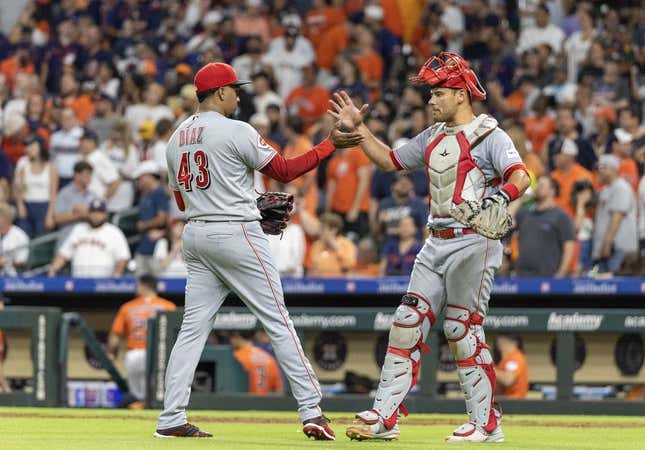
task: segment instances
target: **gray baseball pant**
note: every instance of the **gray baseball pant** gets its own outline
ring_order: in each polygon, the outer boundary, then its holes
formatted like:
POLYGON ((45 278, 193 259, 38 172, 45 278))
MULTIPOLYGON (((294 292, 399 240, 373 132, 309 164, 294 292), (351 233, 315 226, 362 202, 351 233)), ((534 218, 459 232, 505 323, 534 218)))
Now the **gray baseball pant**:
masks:
POLYGON ((233 291, 258 318, 270 338, 277 359, 286 375, 298 405, 298 412, 302 421, 322 415, 319 405, 322 397, 319 382, 303 350, 285 305, 279 274, 269 250, 268 241, 258 222, 216 222, 190 221, 184 229, 183 242, 188 275, 186 288, 184 317, 178 337, 170 356, 166 373, 164 408, 158 419, 158 430, 181 425, 187 422, 185 409, 188 404, 194 374, 216 314, 229 292, 233 291))

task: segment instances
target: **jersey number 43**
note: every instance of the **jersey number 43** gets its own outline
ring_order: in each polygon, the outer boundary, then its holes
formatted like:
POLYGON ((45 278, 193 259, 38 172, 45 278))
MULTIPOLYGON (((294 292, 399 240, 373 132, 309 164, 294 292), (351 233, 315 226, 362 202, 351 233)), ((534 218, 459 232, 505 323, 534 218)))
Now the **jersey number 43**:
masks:
POLYGON ((192 191, 193 181, 194 178, 196 188, 201 189, 207 189, 210 184, 210 177, 208 169, 208 161, 206 153, 202 150, 196 150, 193 154, 193 160, 196 166, 198 174, 195 178, 193 173, 191 173, 190 164, 190 158, 191 152, 184 152, 182 153, 177 175, 177 183, 183 185, 186 192, 192 191))

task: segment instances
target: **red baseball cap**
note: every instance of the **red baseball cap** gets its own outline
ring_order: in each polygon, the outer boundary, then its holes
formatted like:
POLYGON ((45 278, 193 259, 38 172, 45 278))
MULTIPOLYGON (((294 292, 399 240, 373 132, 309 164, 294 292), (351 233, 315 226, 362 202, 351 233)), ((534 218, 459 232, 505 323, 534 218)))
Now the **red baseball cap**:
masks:
POLYGON ((195 87, 198 94, 202 92, 226 86, 238 86, 250 83, 250 81, 242 80, 238 80, 237 76, 234 70, 230 65, 223 63, 209 63, 200 69, 196 74, 194 80, 195 87))

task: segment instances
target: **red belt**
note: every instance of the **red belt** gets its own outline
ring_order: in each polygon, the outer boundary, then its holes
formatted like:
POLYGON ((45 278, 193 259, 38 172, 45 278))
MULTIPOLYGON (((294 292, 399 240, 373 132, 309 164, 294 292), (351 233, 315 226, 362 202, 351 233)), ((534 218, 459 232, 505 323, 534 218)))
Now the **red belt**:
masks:
POLYGON ((477 232, 471 228, 446 228, 444 229, 431 229, 430 231, 432 236, 436 238, 443 239, 451 239, 465 235, 473 234, 477 232))

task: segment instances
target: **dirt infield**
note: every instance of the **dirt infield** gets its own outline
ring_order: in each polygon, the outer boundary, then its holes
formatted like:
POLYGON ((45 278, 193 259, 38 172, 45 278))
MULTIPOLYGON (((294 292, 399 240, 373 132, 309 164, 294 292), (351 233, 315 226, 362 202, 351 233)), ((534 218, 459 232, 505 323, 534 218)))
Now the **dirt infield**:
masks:
MULTIPOLYGON (((505 426, 584 428, 643 428, 643 423, 624 421, 626 422, 609 422, 601 424, 597 422, 573 421, 559 421, 545 422, 522 419, 514 419, 508 418, 503 421, 505 426)), ((0 418, 27 419, 67 419, 90 420, 94 419, 123 420, 155 421, 154 417, 131 415, 126 416, 120 415, 80 415, 64 414, 12 413, 0 412, 0 418)), ((191 414, 190 418, 191 422, 208 423, 232 423, 239 424, 243 423, 254 424, 287 424, 294 423, 294 420, 283 418, 276 418, 272 419, 266 418, 240 417, 233 416, 229 417, 215 417, 201 416, 197 414, 191 414)), ((406 418, 401 421, 401 425, 412 426, 455 425, 455 419, 424 419, 406 418)), ((351 424, 351 419, 334 419, 333 424, 351 424)))

